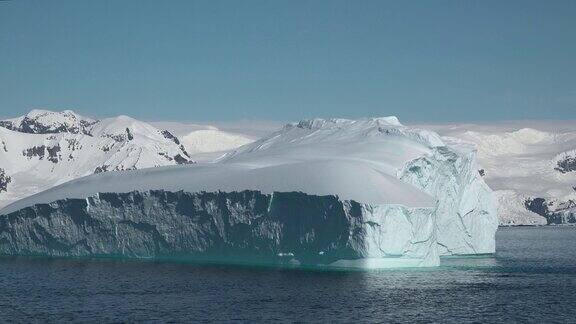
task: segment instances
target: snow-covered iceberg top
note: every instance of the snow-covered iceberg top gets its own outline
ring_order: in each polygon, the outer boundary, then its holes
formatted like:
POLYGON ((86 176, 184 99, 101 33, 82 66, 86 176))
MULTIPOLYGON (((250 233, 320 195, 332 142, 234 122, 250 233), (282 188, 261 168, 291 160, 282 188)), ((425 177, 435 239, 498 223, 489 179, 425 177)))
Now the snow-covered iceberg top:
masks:
MULTIPOLYGON (((101 174, 74 180, 13 204, 1 212, 5 213, 38 203, 45 203, 66 198, 84 198, 98 192, 127 192, 137 190, 163 189, 176 191, 183 190, 188 192, 257 190, 265 193, 297 191, 317 195, 336 195, 343 199, 375 204, 394 204, 409 207, 432 207, 436 205, 436 198, 418 188, 399 179, 398 174, 408 162, 424 155, 430 155, 434 147, 442 142, 434 133, 402 126, 395 117, 358 120, 336 119, 325 120, 321 119, 307 120, 288 125, 281 130, 265 138, 237 149, 215 163, 169 168, 164 167, 109 174, 101 174)), ((114 121, 129 124, 130 120, 126 118, 114 121)), ((120 130, 125 127, 113 127, 120 130)))

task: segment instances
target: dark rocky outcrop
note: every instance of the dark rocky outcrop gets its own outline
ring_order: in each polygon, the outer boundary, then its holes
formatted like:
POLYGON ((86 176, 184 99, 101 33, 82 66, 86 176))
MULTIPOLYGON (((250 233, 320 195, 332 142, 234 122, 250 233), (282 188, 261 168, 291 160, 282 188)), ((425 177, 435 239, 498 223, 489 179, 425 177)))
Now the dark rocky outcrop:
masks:
POLYGON ((126 128, 127 138, 129 141, 134 139, 134 137, 129 128, 126 128))
POLYGON ((162 130, 161 133, 164 137, 164 138, 168 139, 172 141, 178 145, 180 145, 181 144, 178 138, 171 133, 167 130, 162 130))
POLYGON ((68 144, 68 149, 72 151, 76 151, 77 150, 82 149, 82 145, 78 139, 70 138, 66 138, 68 139, 65 139, 68 144))
POLYGON ((94 172, 95 174, 105 172, 114 171, 118 171, 135 170, 137 169, 136 166, 134 166, 127 168, 121 165, 120 166, 116 166, 113 168, 112 169, 110 165, 103 165, 95 168, 94 172))
POLYGON ((566 173, 576 171, 576 156, 567 156, 563 159, 558 161, 556 166, 555 169, 556 170, 562 173, 566 173))
POLYGON ((166 130, 162 130, 161 133, 165 138, 170 140, 174 142, 175 144, 179 145, 182 152, 186 157, 186 158, 180 155, 175 156, 173 159, 179 164, 187 164, 194 163, 194 162, 190 160, 190 156, 188 152, 186 150, 183 144, 182 145, 178 138, 168 131, 166 130))
POLYGON ((559 208, 552 209, 553 203, 548 201, 543 198, 534 198, 525 200, 525 205, 526 209, 546 218, 548 224, 567 224, 576 223, 576 202, 570 200, 561 204, 560 204, 559 208))
POLYGON ((4 192, 7 191, 8 185, 11 181, 11 177, 7 175, 4 169, 2 168, 0 168, 0 193, 4 191, 4 192))
POLYGON ((192 164, 196 162, 192 161, 188 158, 186 158, 179 154, 178 154, 173 158, 177 164, 192 164))
POLYGON ((22 152, 23 155, 29 158, 37 157, 41 160, 45 158, 49 161, 53 163, 58 163, 61 159, 60 153, 61 149, 60 145, 48 146, 42 145, 40 146, 35 146, 27 149, 22 152))
POLYGON ((94 173, 96 174, 104 172, 107 172, 109 168, 109 166, 107 165, 101 165, 103 166, 99 166, 95 168, 94 173))
POLYGON ((52 147, 46 147, 46 148, 48 155, 47 159, 52 162, 55 163, 57 163, 60 159, 59 153, 61 150, 60 146, 58 145, 56 145, 52 147))

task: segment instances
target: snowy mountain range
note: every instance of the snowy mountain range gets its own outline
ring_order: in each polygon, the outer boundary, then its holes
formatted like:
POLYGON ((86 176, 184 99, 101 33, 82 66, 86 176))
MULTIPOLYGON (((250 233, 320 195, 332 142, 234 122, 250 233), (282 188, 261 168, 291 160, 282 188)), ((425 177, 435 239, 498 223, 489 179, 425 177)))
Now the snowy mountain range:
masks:
MULTIPOLYGON (((266 136, 278 127, 278 123, 256 123, 244 122, 239 125, 227 124, 217 126, 197 123, 161 122, 142 122, 123 116, 105 119, 100 121, 80 116, 71 111, 54 112, 43 110, 33 110, 29 114, 17 118, 0 121, 0 208, 14 201, 67 181, 101 171, 134 169, 220 159, 226 152, 266 136)), ((427 124, 418 126, 436 131, 444 138, 454 138, 476 144, 478 150, 479 168, 489 186, 494 189, 499 202, 500 225, 527 225, 576 223, 576 122, 561 122, 518 122, 494 123, 490 125, 474 124, 427 124)))
POLYGON ((149 124, 125 116, 96 120, 81 116, 69 110, 60 112, 41 110, 33 110, 25 116, 0 121, 0 206, 41 191, 73 179, 100 172, 126 170, 172 165, 194 163, 188 152, 179 139, 166 130, 157 129, 149 124))
POLYGON ((478 157, 485 180, 498 196, 500 224, 505 225, 532 225, 576 223, 576 122, 566 121, 545 122, 541 121, 518 121, 487 124, 432 125, 420 125, 438 132, 441 136, 458 138, 476 144, 478 149, 478 157))
POLYGON ((402 125, 395 116, 354 120, 338 119, 316 119, 290 124, 278 131, 228 153, 212 162, 112 172, 102 172, 70 181, 12 203, 0 211, 0 254, 25 254, 65 256, 110 256, 168 258, 188 258, 229 263, 235 262, 316 265, 343 267, 392 267, 437 266, 440 261, 439 256, 493 253, 495 249, 494 236, 498 225, 495 200, 478 169, 475 146, 457 139, 443 139, 434 132, 402 125))

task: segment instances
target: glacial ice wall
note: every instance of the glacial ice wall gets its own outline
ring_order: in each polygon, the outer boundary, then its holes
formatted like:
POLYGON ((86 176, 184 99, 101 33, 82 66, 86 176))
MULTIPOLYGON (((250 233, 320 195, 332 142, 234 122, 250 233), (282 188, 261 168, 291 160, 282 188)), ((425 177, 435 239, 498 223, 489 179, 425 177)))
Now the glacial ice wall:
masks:
POLYGON ((83 199, 65 199, 46 204, 36 204, 0 217, 0 255, 80 256, 181 259, 210 262, 257 264, 278 264, 345 267, 377 267, 434 266, 439 264, 436 241, 435 222, 432 208, 408 208, 398 205, 372 205, 359 203, 352 200, 341 200, 335 196, 318 196, 295 192, 264 194, 258 191, 189 193, 153 190, 145 192, 102 193, 83 199))
POLYGON ((436 229, 440 255, 461 255, 495 253, 495 241, 494 236, 498 226, 497 207, 496 197, 480 176, 476 162, 476 151, 468 147, 458 152, 458 146, 468 146, 463 143, 453 143, 453 147, 445 146, 434 147, 432 155, 418 158, 411 161, 399 173, 400 179, 421 189, 438 199, 436 214, 436 229))

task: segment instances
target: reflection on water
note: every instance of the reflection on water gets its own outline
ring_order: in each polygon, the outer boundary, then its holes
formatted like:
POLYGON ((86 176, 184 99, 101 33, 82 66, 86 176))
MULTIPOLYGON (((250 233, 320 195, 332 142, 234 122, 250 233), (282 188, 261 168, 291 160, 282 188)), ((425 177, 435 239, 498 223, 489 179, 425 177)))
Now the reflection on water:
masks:
POLYGON ((479 256, 451 257, 443 257, 441 261, 441 265, 440 269, 454 269, 475 268, 479 268, 494 267, 498 266, 498 260, 495 255, 481 255, 479 256))
POLYGON ((264 321, 281 320, 342 322, 363 321, 411 322, 415 321, 456 322, 569 322, 574 320, 576 297, 576 227, 547 227, 543 228, 501 228, 497 235, 497 251, 496 255, 442 259, 442 267, 426 269, 359 271, 318 271, 270 268, 207 266, 179 263, 126 261, 19 258, 0 258, 0 314, 16 321, 138 321, 147 320, 168 321, 264 321))

